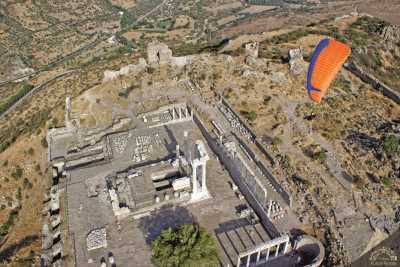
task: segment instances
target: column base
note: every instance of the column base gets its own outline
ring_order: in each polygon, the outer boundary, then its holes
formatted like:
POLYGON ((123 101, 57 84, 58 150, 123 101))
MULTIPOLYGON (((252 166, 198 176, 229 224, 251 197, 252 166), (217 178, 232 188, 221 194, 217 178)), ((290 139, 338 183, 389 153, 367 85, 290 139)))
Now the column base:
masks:
POLYGON ((201 191, 196 193, 192 193, 191 195, 191 199, 190 199, 189 203, 194 203, 205 200, 211 198, 211 196, 208 191, 209 190, 203 190, 201 191))

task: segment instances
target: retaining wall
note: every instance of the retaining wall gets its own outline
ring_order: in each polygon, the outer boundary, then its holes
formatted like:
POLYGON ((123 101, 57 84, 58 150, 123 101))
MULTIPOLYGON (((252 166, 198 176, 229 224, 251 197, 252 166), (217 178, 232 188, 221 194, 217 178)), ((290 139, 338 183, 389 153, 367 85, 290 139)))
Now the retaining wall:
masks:
POLYGON ((353 62, 352 62, 345 64, 344 67, 356 76, 360 78, 363 82, 370 84, 372 87, 380 92, 384 95, 392 100, 398 104, 400 104, 400 93, 399 93, 374 77, 373 75, 366 73, 363 69, 353 62))
POLYGON ((260 149, 260 150, 270 162, 273 167, 275 165, 275 161, 274 159, 269 153, 266 149, 261 143, 258 139, 257 135, 254 132, 241 117, 233 108, 228 102, 226 99, 221 96, 221 101, 236 117, 239 121, 246 129, 250 134, 253 139, 254 142, 258 149, 260 149))
POLYGON ((290 194, 283 189, 281 185, 277 182, 277 180, 267 168, 263 163, 248 146, 245 142, 242 141, 239 137, 235 135, 235 136, 239 142, 244 148, 251 158, 256 164, 260 169, 260 170, 265 177, 270 181, 272 185, 275 189, 278 194, 280 194, 283 199, 287 204, 290 207, 292 207, 292 198, 290 194))
MULTIPOLYGON (((277 180, 272 174, 266 167, 263 163, 248 146, 245 142, 243 142, 236 134, 235 136, 243 147, 244 147, 253 160, 261 170, 265 177, 270 181, 272 185, 290 207, 292 207, 292 198, 290 194, 283 189, 281 185, 277 181, 277 180)), ((242 119, 235 111, 230 105, 227 100, 222 97, 221 98, 222 103, 236 116, 239 121, 246 129, 250 134, 254 140, 255 144, 260 151, 264 154, 271 163, 272 165, 276 164, 274 160, 267 151, 264 147, 258 140, 256 135, 250 127, 242 119)))

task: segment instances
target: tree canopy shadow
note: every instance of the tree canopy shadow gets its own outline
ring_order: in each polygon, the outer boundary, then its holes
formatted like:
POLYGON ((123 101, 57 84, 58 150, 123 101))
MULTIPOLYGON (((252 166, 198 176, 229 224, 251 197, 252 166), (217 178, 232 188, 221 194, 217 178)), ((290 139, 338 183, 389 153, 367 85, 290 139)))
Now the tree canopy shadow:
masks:
POLYGON ((141 218, 139 222, 139 226, 145 237, 147 245, 151 245, 151 243, 164 229, 171 228, 175 229, 178 226, 182 224, 191 224, 196 222, 192 214, 185 208, 180 206, 175 206, 170 204, 164 206, 159 209, 154 211, 148 216, 141 218))

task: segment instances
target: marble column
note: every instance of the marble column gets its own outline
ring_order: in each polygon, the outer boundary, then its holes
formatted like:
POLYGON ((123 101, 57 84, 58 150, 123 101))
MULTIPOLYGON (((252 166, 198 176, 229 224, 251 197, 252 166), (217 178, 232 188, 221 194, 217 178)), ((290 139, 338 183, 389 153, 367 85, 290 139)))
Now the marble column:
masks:
POLYGON ((260 259, 261 251, 260 249, 257 254, 257 258, 256 262, 258 263, 260 259))
POLYGON ((197 165, 195 164, 192 165, 193 171, 192 176, 193 192, 191 193, 196 194, 198 192, 197 175, 197 165))
POLYGON ((279 252, 280 244, 278 244, 276 248, 275 257, 277 257, 279 252))
POLYGON ((288 240, 285 244, 284 250, 283 253, 286 254, 288 250, 289 245, 289 241, 288 240))
POLYGON ((267 213, 267 215, 270 219, 272 204, 272 200, 270 200, 267 213))
POLYGON ((264 205, 268 204, 267 203, 267 190, 263 189, 264 191, 264 202, 265 200, 264 205))
POLYGON ((266 257, 266 261, 268 261, 270 252, 270 248, 267 249, 266 257))
POLYGON ((201 189, 202 191, 207 190, 206 181, 206 164, 205 161, 203 165, 201 165, 202 167, 202 186, 201 184, 202 188, 201 189))

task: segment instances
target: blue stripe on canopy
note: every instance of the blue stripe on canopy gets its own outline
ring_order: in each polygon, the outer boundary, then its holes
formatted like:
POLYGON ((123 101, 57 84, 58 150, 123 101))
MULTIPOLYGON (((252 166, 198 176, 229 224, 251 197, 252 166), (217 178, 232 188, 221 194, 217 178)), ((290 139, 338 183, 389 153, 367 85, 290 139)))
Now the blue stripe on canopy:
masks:
POLYGON ((316 62, 323 51, 329 44, 331 39, 327 38, 320 41, 320 42, 315 49, 312 57, 308 71, 307 78, 307 90, 309 95, 311 92, 312 91, 316 91, 320 92, 320 89, 316 88, 313 87, 312 82, 312 74, 313 74, 316 62))

